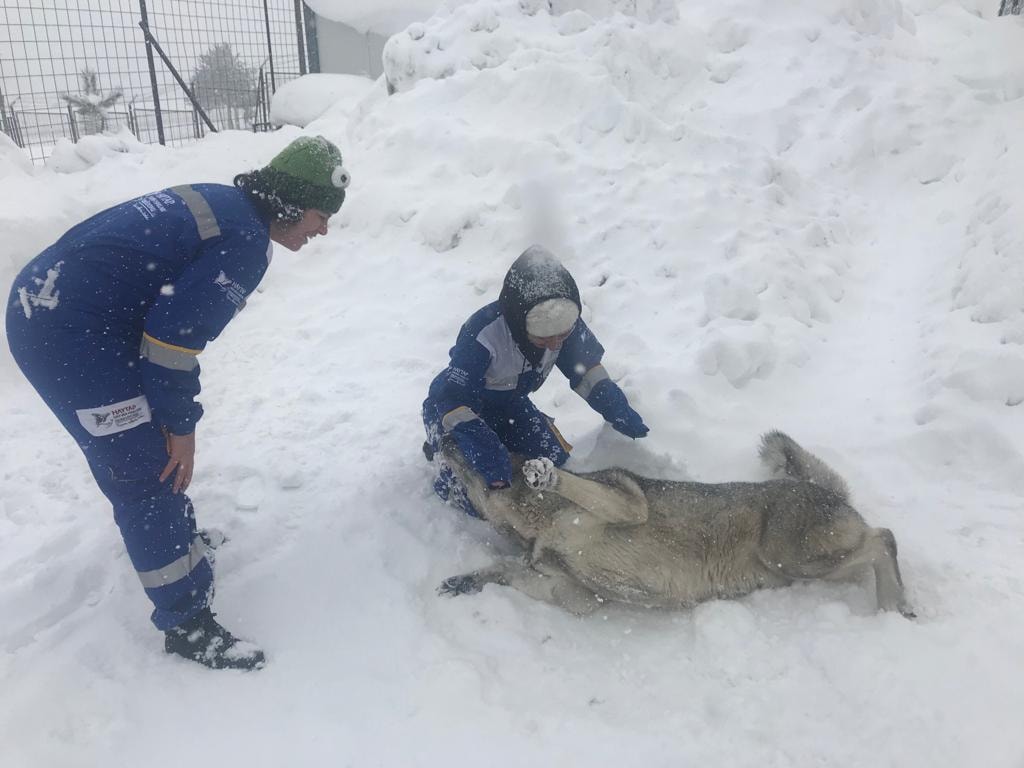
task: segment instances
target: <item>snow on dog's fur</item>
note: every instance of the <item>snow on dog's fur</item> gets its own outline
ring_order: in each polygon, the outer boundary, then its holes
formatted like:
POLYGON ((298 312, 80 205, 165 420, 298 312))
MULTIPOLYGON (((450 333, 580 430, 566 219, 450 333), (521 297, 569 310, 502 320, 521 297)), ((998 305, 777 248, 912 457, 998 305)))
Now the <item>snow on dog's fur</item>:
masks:
POLYGON ((477 592, 487 583, 507 585, 578 614, 590 613, 604 600, 666 608, 687 607, 708 599, 742 596, 760 588, 785 586, 797 580, 845 579, 873 569, 878 608, 914 616, 904 596, 894 536, 888 529, 870 527, 851 505, 846 484, 830 467, 778 430, 762 437, 760 457, 781 479, 711 484, 650 479, 619 468, 579 475, 554 467, 548 459, 515 460, 514 482, 508 489, 490 490, 449 439, 442 444, 442 457, 466 488, 469 500, 488 522, 519 539, 528 549, 526 560, 508 560, 485 569, 447 579, 438 591, 453 595, 477 592))

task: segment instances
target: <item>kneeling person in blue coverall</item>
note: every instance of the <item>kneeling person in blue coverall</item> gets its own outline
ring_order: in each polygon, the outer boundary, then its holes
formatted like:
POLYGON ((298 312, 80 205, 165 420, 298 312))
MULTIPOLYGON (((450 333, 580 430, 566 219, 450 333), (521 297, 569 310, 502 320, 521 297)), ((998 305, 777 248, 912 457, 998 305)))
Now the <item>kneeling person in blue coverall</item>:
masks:
MULTIPOLYGON (((422 411, 428 441, 423 448, 429 459, 439 450, 442 436, 450 435, 471 465, 495 488, 507 487, 511 481, 510 451, 532 458, 547 457, 558 467, 567 461, 571 448, 548 417, 537 409, 528 396, 542 385, 555 365, 566 376, 571 387, 618 432, 635 439, 646 436, 648 429, 619 386, 610 379, 602 364, 604 349, 580 316, 581 302, 577 285, 563 265, 545 249, 535 245, 527 249, 509 268, 498 300, 478 310, 465 322, 450 353, 450 365, 433 380, 422 411)), ((440 463, 434 489, 439 496, 472 515, 478 516, 449 468, 440 463)))
POLYGON ((222 331, 257 286, 268 267, 273 241, 295 252, 317 235, 326 234, 328 218, 340 209, 348 182, 339 149, 322 137, 303 137, 289 144, 267 167, 235 177, 234 185, 200 184, 172 187, 114 206, 80 223, 30 262, 15 279, 6 314, 7 335, 12 354, 29 381, 82 449, 97 484, 110 501, 132 563, 154 608, 151 621, 165 633, 165 650, 213 668, 252 669, 263 665, 264 654, 254 644, 239 640, 218 623, 210 609, 214 579, 206 540, 197 527, 192 505, 185 493, 193 475, 196 425, 204 411, 194 398, 200 391, 198 355, 222 331))

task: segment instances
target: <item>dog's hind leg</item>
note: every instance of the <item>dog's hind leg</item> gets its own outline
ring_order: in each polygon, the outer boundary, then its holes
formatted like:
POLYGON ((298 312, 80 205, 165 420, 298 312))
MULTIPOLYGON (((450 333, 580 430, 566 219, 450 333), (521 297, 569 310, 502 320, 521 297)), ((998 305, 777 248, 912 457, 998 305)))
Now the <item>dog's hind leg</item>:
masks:
POLYGON ((906 599, 897 559, 897 546, 892 532, 884 528, 865 528, 857 545, 846 550, 840 549, 825 552, 816 560, 803 563, 793 574, 798 578, 824 578, 830 580, 842 580, 861 575, 868 566, 873 572, 875 581, 877 605, 879 610, 889 611, 896 610, 908 618, 914 618, 915 614, 906 599))
POLYGON ((509 560, 488 568, 446 579, 438 589, 438 594, 453 596, 478 593, 488 582, 511 587, 535 599, 550 603, 579 616, 591 614, 600 604, 600 600, 557 566, 542 560, 531 566, 525 562, 509 560))
POLYGON ((555 563, 548 562, 545 558, 532 564, 533 579, 524 578, 521 583, 513 583, 512 586, 531 596, 551 603, 577 616, 585 616, 594 612, 603 601, 555 563))
POLYGON ((869 559, 875 576, 876 592, 878 608, 885 611, 897 610, 907 618, 915 618, 914 613, 906 598, 897 558, 897 547, 895 539, 891 531, 885 528, 872 528, 867 536, 862 557, 869 559))

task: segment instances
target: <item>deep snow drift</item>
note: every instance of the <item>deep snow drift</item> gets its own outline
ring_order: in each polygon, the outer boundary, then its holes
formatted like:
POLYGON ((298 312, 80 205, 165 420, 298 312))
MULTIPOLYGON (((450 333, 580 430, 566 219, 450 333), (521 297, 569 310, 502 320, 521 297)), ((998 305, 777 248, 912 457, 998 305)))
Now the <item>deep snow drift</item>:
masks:
MULTIPOLYGON (((227 626, 262 643, 271 662, 259 674, 217 674, 165 657, 110 515, 76 449, 3 352, 0 363, 3 466, 0 470, 0 735, 4 766, 177 765, 185 754, 230 765, 461 765, 1022 766, 1024 695, 1024 405, 1024 143, 1024 22, 973 0, 870 0, 559 2, 554 15, 532 0, 484 0, 450 6, 392 39, 385 53, 395 96, 380 83, 358 103, 340 104, 305 127, 341 145, 354 182, 329 234, 295 255, 279 250, 259 294, 203 356, 204 407, 193 496, 201 519, 232 537, 218 558, 217 610, 227 626), (844 474, 868 522, 893 529, 916 621, 874 613, 870 585, 801 585, 671 614, 616 607, 581 621, 497 586, 477 596, 444 601, 433 592, 442 578, 485 564, 508 544, 432 498, 421 446, 420 403, 466 315, 496 297, 505 268, 534 239, 559 252, 581 286, 585 317, 607 349, 605 364, 652 429, 637 443, 615 434, 555 375, 535 398, 576 446, 571 466, 584 470, 618 463, 654 476, 716 481, 761 478, 754 447, 761 431, 781 427, 844 474)), ((134 195, 182 182, 221 181, 265 162, 300 130, 272 134, 222 133, 191 147, 99 156, 82 172, 29 171, 0 143, 0 277, 6 287, 22 264, 84 216, 134 195)))

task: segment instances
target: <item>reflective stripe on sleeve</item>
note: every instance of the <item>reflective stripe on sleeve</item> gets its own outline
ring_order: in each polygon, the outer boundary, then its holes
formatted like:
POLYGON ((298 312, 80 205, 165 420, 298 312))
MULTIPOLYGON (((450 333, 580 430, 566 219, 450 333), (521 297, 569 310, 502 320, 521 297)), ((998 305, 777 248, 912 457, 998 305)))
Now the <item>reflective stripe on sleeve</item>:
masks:
POLYGON ((442 421, 442 425, 445 431, 449 432, 457 426, 462 423, 480 418, 474 411, 467 406, 460 406, 450 411, 443 416, 442 421))
POLYGON ((588 398, 594 386, 600 382, 609 378, 607 371, 601 364, 597 364, 587 371, 580 382, 574 389, 575 392, 585 399, 588 398))
POLYGON ((189 185, 181 185, 169 188, 173 192, 180 196, 193 216, 196 222, 200 239, 204 240, 219 236, 221 231, 215 216, 209 204, 202 194, 189 185))
POLYGON ((200 351, 168 344, 143 333, 140 348, 140 355, 156 365, 173 370, 182 371, 191 371, 198 366, 197 356, 200 351))
POLYGON ((187 577, 200 563, 204 558, 208 550, 202 539, 197 535, 193 541, 189 553, 173 561, 162 568, 149 571, 139 571, 138 575, 144 588, 150 589, 168 585, 187 577))

